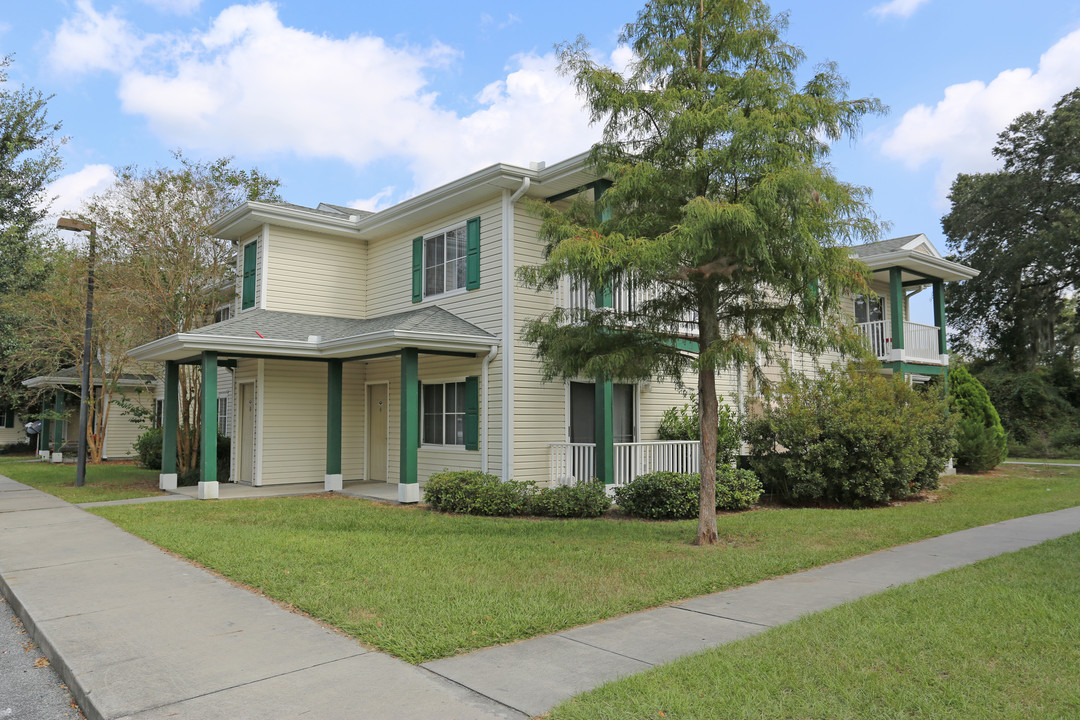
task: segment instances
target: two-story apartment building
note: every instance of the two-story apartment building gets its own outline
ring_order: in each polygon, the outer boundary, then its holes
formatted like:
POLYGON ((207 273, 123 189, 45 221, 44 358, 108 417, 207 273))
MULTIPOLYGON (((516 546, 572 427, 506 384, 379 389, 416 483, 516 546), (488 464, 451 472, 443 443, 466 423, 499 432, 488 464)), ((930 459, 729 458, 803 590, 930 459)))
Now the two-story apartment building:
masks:
MULTIPOLYGON (((444 468, 482 470, 503 477, 550 483, 596 475, 613 484, 650 469, 695 470, 699 461, 697 443, 657 442, 656 433, 663 410, 687 400, 674 383, 543 382, 534 350, 519 338, 524 321, 573 300, 571 292, 538 293, 516 282, 516 269, 542 261, 543 243, 537 236, 539 221, 519 205, 522 197, 553 200, 579 192, 596 192, 597 182, 582 154, 551 166, 520 167, 497 164, 373 214, 330 204, 316 208, 249 202, 220 217, 210 231, 237 244, 237 307, 231 319, 144 345, 129 353, 139 361, 164 361, 165 489, 175 485, 174 448, 178 366, 199 363, 204 373, 203 442, 216 434, 218 419, 213 409, 220 367, 228 367, 233 401, 228 420, 233 441, 232 480, 256 486, 319 481, 330 491, 353 479, 396 483, 401 502, 417 502, 420 482, 444 468)), ((745 384, 737 371, 719 379, 718 389, 729 403, 741 399, 745 384)), ((217 496, 213 462, 203 465, 199 497, 217 496)), ((796 365, 813 362, 791 352, 796 365)))

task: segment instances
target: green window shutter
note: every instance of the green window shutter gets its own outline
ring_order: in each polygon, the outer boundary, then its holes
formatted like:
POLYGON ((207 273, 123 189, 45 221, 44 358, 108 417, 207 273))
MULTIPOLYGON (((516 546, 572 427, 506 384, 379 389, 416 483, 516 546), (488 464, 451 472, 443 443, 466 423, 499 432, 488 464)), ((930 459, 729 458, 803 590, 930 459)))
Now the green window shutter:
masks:
POLYGON ((412 302, 416 303, 421 301, 423 297, 423 237, 418 237, 413 240, 412 251, 412 302))
POLYGON ((5 428, 14 428, 15 413, 12 409, 5 412, 5 428))
POLYGON ((256 279, 257 251, 258 244, 255 240, 244 247, 244 251, 242 285, 242 309, 248 309, 255 306, 256 279))
POLYGON ((480 288, 480 217, 467 220, 467 243, 466 254, 467 276, 467 289, 472 290, 480 288))
POLYGON ((470 376, 465 378, 465 450, 479 450, 479 376, 470 376))

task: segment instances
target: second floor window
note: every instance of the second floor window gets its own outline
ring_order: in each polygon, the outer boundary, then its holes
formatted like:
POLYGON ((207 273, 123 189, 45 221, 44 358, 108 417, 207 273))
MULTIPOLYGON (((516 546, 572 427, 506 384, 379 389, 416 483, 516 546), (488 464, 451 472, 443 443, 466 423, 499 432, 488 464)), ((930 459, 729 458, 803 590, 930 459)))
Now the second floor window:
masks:
POLYGON ((863 323, 883 321, 884 317, 882 302, 881 298, 870 298, 864 295, 860 295, 855 298, 854 305, 856 323, 862 324, 863 323))
POLYGON ((215 310, 214 321, 215 323, 222 322, 231 318, 231 306, 227 305, 215 310))
POLYGON ((466 287, 466 227, 462 226, 424 239, 424 292, 425 298, 466 287))

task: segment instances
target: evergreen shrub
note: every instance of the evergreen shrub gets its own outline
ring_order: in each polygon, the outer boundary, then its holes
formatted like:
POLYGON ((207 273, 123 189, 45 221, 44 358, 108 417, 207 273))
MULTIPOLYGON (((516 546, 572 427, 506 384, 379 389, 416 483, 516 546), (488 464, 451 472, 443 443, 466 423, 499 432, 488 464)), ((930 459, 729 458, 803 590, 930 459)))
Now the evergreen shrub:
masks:
POLYGON ((949 397, 950 409, 958 415, 957 428, 958 447, 956 457, 958 467, 971 472, 983 472, 993 469, 1007 457, 1007 437, 999 416, 985 388, 965 367, 958 367, 950 371, 949 382, 949 397))
POLYGON ((817 378, 787 373, 763 405, 762 415, 749 423, 745 435, 751 451, 750 463, 769 491, 788 503, 823 503, 858 506, 882 503, 937 487, 939 476, 955 449, 953 434, 954 419, 947 415, 945 401, 936 383, 921 389, 911 388, 900 376, 888 377, 880 374, 877 363, 854 363, 844 368, 823 369, 817 378))
POLYGON ((604 483, 596 479, 575 484, 542 489, 529 497, 528 514, 539 516, 569 518, 589 518, 598 517, 611 508, 611 500, 607 495, 604 483))
POLYGON ((153 470, 162 470, 162 428, 151 428, 140 434, 136 441, 134 448, 136 452, 137 461, 141 467, 153 470))
MULTIPOLYGON (((658 430, 658 440, 684 440, 699 441, 700 437, 699 407, 695 396, 691 395, 690 402, 664 410, 658 430)), ((721 401, 718 407, 717 452, 717 463, 731 463, 738 453, 742 431, 741 420, 728 406, 721 401)))
POLYGON ((424 489, 424 501, 434 509, 447 512, 487 516, 507 516, 524 514, 528 507, 529 497, 535 490, 534 483, 515 481, 503 482, 496 476, 475 471, 446 471, 431 475, 424 489))
MULTIPOLYGON (((700 498, 700 473, 657 472, 640 476, 624 486, 615 488, 616 503, 628 515, 650 519, 689 519, 698 517, 700 498)), ((753 472, 746 470, 737 470, 726 463, 717 467, 716 484, 716 509, 724 511, 739 511, 748 509, 757 501, 762 493, 762 485, 753 472)))

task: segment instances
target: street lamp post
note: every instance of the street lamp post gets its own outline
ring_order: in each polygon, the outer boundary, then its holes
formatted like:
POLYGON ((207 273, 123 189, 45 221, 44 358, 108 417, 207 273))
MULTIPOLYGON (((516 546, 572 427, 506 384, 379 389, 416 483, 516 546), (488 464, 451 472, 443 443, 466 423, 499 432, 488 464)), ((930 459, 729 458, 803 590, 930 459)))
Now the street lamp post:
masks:
POLYGON ((87 446, 88 416, 89 380, 91 357, 91 340, 93 304, 96 227, 95 223, 61 217, 57 223, 57 229, 79 232, 89 231, 89 245, 86 306, 82 368, 81 395, 76 480, 76 487, 83 487, 85 480, 87 446))

